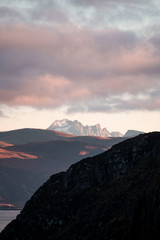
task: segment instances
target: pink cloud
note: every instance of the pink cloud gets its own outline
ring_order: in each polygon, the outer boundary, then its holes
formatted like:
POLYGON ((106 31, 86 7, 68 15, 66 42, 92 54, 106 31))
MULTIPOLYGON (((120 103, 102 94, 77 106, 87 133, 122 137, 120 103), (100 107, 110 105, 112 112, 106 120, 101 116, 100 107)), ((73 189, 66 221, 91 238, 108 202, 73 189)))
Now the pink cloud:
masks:
MULTIPOLYGON (((159 71, 160 58, 155 45, 142 38, 138 38, 132 31, 121 31, 116 29, 96 30, 92 29, 88 30, 74 26, 63 25, 62 28, 56 26, 48 27, 33 26, 18 24, 12 25, 6 24, 4 25, 0 24, 0 60, 1 64, 0 71, 0 103, 12 105, 26 105, 40 107, 57 107, 66 104, 74 104, 95 99, 111 97, 117 96, 127 93, 134 96, 142 92, 152 89, 159 88, 159 81, 160 69, 159 71)), ((158 106, 158 96, 156 96, 152 102, 158 106)), ((122 106, 119 106, 120 110, 125 105, 123 100, 122 106)))

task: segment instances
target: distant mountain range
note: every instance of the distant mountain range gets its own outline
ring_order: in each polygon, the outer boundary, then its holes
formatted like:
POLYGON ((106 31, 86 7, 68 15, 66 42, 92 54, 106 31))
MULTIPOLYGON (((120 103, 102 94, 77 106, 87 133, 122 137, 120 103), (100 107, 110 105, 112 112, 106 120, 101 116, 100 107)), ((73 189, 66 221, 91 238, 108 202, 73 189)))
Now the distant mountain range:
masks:
MULTIPOLYGON (((123 134, 117 131, 111 132, 110 132, 105 128, 101 128, 100 124, 98 124, 91 126, 87 126, 89 125, 84 126, 82 123, 77 120, 72 121, 67 119, 62 119, 64 120, 56 120, 50 125, 48 129, 67 133, 75 135, 84 136, 92 136, 111 137, 123 137, 123 134)), ((144 132, 133 130, 129 130, 125 133, 124 137, 133 137, 142 133, 144 133, 144 132)))
POLYGON ((107 151, 97 156, 84 159, 72 165, 67 171, 56 174, 52 176, 40 187, 26 204, 20 215, 5 228, 0 235, 0 239, 7 240, 26 240, 30 239, 35 240, 48 240, 52 239, 57 240, 64 240, 68 239, 73 240, 90 240, 88 239, 96 240, 100 239, 105 240, 160 240, 160 132, 155 132, 147 134, 143 134, 131 139, 122 142, 114 146, 107 151))
POLYGON ((124 137, 129 138, 133 138, 131 137, 138 136, 140 134, 144 134, 144 132, 135 130, 128 130, 124 135, 124 137))
POLYGON ((75 163, 84 157, 91 157, 108 149, 115 144, 127 138, 107 138, 92 136, 77 136, 53 130, 33 129, 19 129, 6 132, 0 132, 0 209, 7 208, 21 208, 39 186, 51 175, 57 172, 66 170, 71 164, 75 163))

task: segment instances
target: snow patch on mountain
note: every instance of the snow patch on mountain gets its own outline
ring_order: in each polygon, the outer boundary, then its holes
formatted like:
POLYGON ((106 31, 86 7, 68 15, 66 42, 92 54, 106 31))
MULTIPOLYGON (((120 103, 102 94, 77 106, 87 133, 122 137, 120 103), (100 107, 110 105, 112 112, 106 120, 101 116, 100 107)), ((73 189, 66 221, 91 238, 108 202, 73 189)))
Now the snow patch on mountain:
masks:
POLYGON ((85 126, 77 120, 72 121, 67 119, 62 119, 64 120, 57 120, 52 123, 49 127, 48 129, 53 130, 59 131, 75 135, 84 136, 93 136, 110 137, 120 137, 124 136, 122 134, 118 132, 114 132, 110 133, 106 128, 101 128, 100 124, 98 124, 91 126, 85 125, 87 126, 85 126))

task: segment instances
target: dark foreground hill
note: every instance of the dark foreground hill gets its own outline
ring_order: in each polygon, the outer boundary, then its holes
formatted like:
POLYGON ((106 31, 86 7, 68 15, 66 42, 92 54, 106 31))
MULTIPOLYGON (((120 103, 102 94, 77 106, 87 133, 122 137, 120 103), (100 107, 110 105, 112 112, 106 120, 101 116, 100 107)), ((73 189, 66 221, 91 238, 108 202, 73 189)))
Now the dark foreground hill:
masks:
POLYGON ((114 146, 106 152, 91 158, 87 158, 71 166, 67 171, 51 176, 49 180, 38 190, 26 204, 20 215, 4 229, 0 235, 0 240, 43 240, 65 240, 69 239, 84 240, 104 240, 160 240, 160 133, 156 132, 155 133, 145 134, 125 141, 114 146))

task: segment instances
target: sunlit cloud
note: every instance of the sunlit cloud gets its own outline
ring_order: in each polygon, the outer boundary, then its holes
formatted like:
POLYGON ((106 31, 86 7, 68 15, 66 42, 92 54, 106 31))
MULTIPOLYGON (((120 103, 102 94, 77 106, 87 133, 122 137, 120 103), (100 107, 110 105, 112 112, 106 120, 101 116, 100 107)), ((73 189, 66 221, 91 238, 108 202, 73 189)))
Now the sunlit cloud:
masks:
MULTIPOLYGON (((1 24, 0 29, 1 38, 0 41, 0 57, 1 67, 0 76, 1 80, 0 85, 0 104, 19 105, 42 107, 57 107, 65 104, 72 105, 81 102, 101 99, 104 104, 99 100, 99 104, 95 104, 97 110, 103 111, 104 107, 109 112, 113 104, 115 110, 129 109, 145 109, 147 105, 151 108, 155 108, 159 109, 159 96, 154 97, 150 94, 150 104, 143 99, 143 104, 136 105, 137 97, 133 98, 127 105, 121 97, 127 93, 134 96, 152 89, 159 89, 160 85, 159 77, 160 73, 159 65, 160 63, 160 57, 157 53, 158 44, 154 41, 154 37, 150 40, 137 36, 135 32, 112 29, 96 30, 92 29, 88 30, 74 26, 65 26, 63 29, 56 26, 50 27, 33 26, 22 24, 1 24), (112 102, 112 105, 107 103, 106 99, 112 102), (117 100, 118 104, 115 104, 115 95, 117 100)), ((88 111, 92 111, 92 107, 87 107, 88 111)), ((82 106, 76 109, 82 109, 82 106)))

